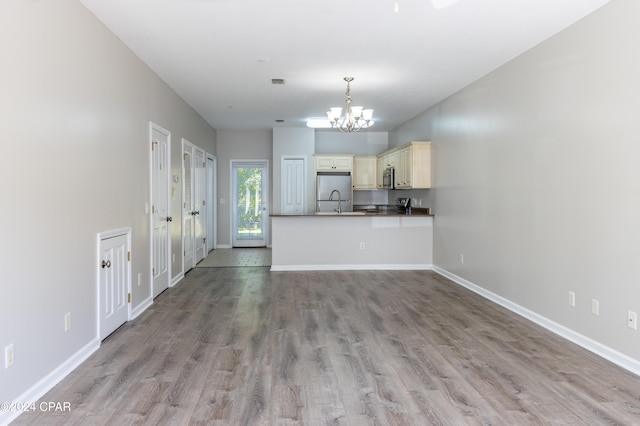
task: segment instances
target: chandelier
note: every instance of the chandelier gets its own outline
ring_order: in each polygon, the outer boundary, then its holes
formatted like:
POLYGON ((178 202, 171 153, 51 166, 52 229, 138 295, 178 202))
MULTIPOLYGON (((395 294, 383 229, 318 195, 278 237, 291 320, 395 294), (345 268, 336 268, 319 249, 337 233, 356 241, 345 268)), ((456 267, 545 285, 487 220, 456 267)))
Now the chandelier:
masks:
POLYGON ((373 109, 365 109, 361 106, 351 106, 352 101, 350 93, 350 83, 355 79, 352 77, 344 77, 344 79, 347 83, 346 93, 346 105, 343 117, 342 112, 343 108, 339 107, 332 107, 327 113, 328 118, 332 128, 336 128, 342 132, 356 132, 373 124, 372 118, 373 114, 373 109))

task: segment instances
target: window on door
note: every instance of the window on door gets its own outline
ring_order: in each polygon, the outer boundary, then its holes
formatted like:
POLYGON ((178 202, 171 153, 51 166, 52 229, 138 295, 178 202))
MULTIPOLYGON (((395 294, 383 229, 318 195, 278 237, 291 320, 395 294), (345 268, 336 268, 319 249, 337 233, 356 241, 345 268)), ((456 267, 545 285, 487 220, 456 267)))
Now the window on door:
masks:
POLYGON ((233 247, 265 247, 267 243, 267 229, 268 225, 267 214, 267 195, 268 181, 267 177, 268 165, 267 161, 243 161, 237 160, 232 162, 233 184, 233 247))

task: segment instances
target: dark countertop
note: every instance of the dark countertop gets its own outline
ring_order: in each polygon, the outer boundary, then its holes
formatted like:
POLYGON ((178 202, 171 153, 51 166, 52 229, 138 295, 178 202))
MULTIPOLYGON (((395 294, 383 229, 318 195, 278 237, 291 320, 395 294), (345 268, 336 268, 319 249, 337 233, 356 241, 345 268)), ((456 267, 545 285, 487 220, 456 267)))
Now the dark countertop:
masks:
POLYGON ((360 209, 356 206, 353 212, 346 212, 342 214, 335 213, 315 214, 316 213, 308 214, 271 214, 270 217, 333 217, 337 216, 344 217, 369 217, 374 216, 378 217, 382 216, 393 217, 433 217, 434 215, 430 213, 429 209, 425 208, 412 208, 410 214, 400 213, 395 208, 391 209, 360 209))

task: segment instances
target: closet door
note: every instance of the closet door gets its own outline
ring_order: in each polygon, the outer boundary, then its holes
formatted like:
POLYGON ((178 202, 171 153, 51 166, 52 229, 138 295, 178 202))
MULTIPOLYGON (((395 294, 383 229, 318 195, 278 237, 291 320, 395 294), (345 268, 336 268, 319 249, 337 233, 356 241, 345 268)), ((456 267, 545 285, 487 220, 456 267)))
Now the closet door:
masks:
POLYGON ((193 177, 192 156, 193 145, 183 139, 183 229, 183 270, 185 273, 194 267, 194 245, 193 226, 194 220, 193 197, 193 177))
POLYGON ((193 148, 193 160, 192 164, 193 174, 193 228, 194 250, 194 265, 201 261, 205 257, 207 252, 206 247, 206 191, 206 162, 205 151, 195 146, 193 148))

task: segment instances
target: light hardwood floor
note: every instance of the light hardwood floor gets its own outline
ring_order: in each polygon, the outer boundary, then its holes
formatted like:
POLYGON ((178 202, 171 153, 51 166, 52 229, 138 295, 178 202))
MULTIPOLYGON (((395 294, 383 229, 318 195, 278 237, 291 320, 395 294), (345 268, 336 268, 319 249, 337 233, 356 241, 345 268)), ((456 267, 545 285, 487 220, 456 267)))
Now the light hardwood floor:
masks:
POLYGON ((150 309, 106 340, 96 353, 41 400, 72 403, 70 413, 24 413, 14 424, 105 425, 149 424, 204 425, 320 425, 331 424, 358 425, 559 425, 640 424, 640 378, 477 296, 431 271, 271 272, 266 268, 196 268, 177 286, 162 294, 150 309))

